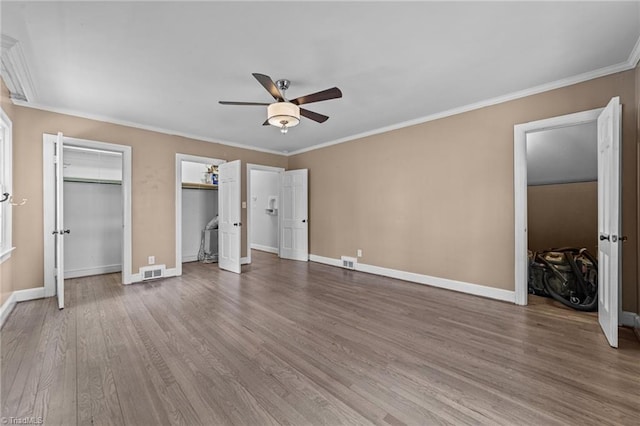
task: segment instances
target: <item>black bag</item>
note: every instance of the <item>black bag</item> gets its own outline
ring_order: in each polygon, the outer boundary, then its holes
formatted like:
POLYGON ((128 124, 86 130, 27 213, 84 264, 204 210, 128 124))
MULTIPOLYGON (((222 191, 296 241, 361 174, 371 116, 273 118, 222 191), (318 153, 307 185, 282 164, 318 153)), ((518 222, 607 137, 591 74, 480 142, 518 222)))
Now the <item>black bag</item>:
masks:
POLYGON ((562 248, 539 252, 529 252, 529 274, 528 287, 530 293, 542 296, 551 297, 569 307, 583 311, 595 311, 597 307, 598 278, 597 261, 585 248, 562 248))

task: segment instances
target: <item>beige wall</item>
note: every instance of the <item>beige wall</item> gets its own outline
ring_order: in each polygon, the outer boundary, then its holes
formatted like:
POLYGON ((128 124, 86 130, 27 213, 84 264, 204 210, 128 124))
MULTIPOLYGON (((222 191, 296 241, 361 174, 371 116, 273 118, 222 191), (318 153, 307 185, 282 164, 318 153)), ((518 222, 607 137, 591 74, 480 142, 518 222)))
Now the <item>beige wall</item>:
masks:
POLYGON ((587 182, 533 186, 528 186, 528 246, 530 250, 539 251, 551 248, 570 247, 587 248, 593 255, 597 255, 597 182, 587 182))
MULTIPOLYGON (((612 96, 620 95, 623 105, 623 233, 630 237, 623 253, 623 310, 637 311, 640 301, 637 272, 638 218, 637 168, 639 163, 636 148, 637 106, 640 101, 640 70, 629 71, 458 115, 297 155, 289 158, 199 141, 22 107, 14 107, 3 98, 3 108, 9 109, 14 123, 14 193, 30 202, 14 213, 14 257, 0 266, 3 302, 8 291, 43 286, 42 246, 42 133, 64 132, 68 136, 133 146, 133 272, 146 263, 147 255, 155 255, 157 262, 173 267, 175 262, 174 159, 176 152, 282 167, 310 169, 310 253, 336 258, 342 255, 355 255, 357 248, 363 249, 363 263, 513 290, 513 225, 513 128, 516 124, 604 106, 612 96)), ((243 234, 243 256, 246 251, 246 238, 243 234)))
POLYGON ((363 263, 510 290, 514 289, 513 125, 605 106, 612 96, 620 96, 623 104, 623 209, 623 233, 630 237, 623 254, 623 309, 636 312, 638 299, 637 260, 637 185, 635 75, 631 70, 567 87, 437 120, 289 157, 289 169, 310 168, 310 250, 312 254, 334 258, 344 255, 355 255, 358 248, 363 249, 363 263))
MULTIPOLYGON (((0 305, 3 304, 13 291, 12 263, 12 259, 10 258, 0 265, 0 305)), ((10 120, 14 121, 14 107, 9 98, 9 92, 1 78, 0 80, 0 105, 2 109, 8 116, 10 120)))
MULTIPOLYGON (((244 164, 251 163, 282 167, 287 167, 287 157, 195 140, 55 113, 15 106, 14 111, 14 191, 17 197, 28 198, 29 202, 14 214, 14 244, 17 248, 12 259, 13 264, 14 290, 43 286, 43 235, 42 134, 62 131, 66 136, 132 146, 132 263, 133 273, 137 273, 139 267, 146 265, 148 255, 155 255, 157 264, 164 264, 169 268, 175 267, 175 153, 182 153, 229 160, 241 159, 243 163, 242 176, 242 199, 246 201, 245 171, 244 164)), ((242 235, 242 254, 246 254, 246 236, 242 235)))

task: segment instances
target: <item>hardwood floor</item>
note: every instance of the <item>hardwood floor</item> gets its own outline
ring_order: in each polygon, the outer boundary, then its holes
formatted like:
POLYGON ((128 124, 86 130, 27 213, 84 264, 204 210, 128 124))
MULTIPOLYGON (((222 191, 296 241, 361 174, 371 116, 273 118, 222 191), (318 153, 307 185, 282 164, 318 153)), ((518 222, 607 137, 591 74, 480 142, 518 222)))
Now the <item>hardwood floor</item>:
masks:
POLYGON ((67 280, 67 308, 58 312, 53 298, 18 304, 1 331, 1 417, 43 419, 47 425, 101 424, 152 425, 381 424, 385 425, 450 424, 613 424, 640 425, 640 345, 630 329, 620 329, 620 349, 610 349, 600 331, 595 316, 556 307, 546 299, 532 298, 530 306, 525 307, 317 264, 278 260, 274 255, 253 251, 253 264, 240 276, 218 270, 216 265, 185 264, 182 277, 122 287, 117 274, 67 280))

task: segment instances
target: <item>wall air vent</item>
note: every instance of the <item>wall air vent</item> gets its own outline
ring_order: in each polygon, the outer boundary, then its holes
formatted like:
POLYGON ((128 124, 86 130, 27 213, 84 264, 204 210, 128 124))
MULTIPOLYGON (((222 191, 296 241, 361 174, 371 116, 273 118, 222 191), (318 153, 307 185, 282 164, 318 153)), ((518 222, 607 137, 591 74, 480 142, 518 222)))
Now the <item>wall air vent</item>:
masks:
POLYGON ((341 266, 346 269, 356 270, 357 258, 345 256, 341 256, 341 266))
POLYGON ((143 281, 148 280, 154 279, 161 278, 165 276, 165 265, 152 265, 154 266, 140 267, 140 276, 143 281))

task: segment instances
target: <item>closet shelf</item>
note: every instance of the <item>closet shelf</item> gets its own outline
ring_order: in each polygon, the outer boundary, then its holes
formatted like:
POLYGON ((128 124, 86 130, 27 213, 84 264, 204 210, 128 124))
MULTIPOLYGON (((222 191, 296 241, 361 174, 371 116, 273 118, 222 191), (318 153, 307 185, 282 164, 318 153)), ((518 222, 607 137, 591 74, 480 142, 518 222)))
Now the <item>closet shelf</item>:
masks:
POLYGON ((212 190, 216 190, 218 189, 218 185, 203 183, 199 183, 183 182, 182 184, 182 188, 189 189, 197 189, 212 190))
POLYGON ((121 181, 115 180, 100 179, 78 178, 64 177, 63 180, 65 182, 86 183, 99 184, 104 184, 121 185, 122 183, 121 181))

